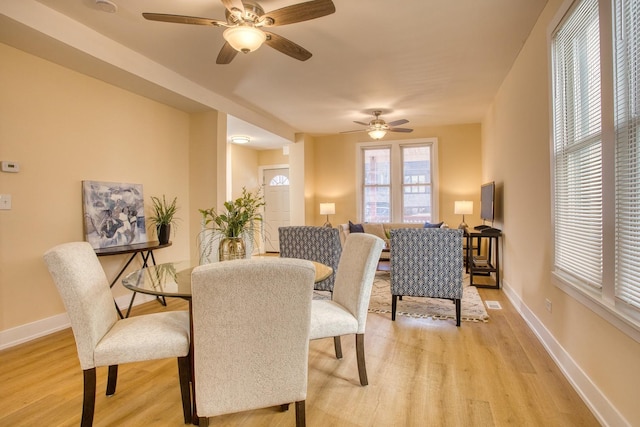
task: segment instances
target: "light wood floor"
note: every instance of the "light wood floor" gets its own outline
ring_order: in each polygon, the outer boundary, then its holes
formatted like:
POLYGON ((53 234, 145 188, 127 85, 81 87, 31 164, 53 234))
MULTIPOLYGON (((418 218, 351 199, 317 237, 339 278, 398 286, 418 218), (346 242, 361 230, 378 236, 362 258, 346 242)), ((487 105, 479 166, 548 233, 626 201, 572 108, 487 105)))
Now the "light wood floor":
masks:
MULTIPOLYGON (((480 289, 483 300, 497 300, 502 304, 503 310, 489 310, 490 323, 463 322, 457 329, 453 321, 413 319, 400 316, 392 323, 389 315, 369 314, 365 342, 370 386, 359 386, 353 337, 343 337, 343 360, 335 359, 332 339, 313 341, 310 345, 310 367, 306 411, 309 426, 598 426, 596 420, 500 290, 480 289)), ((82 397, 82 376, 71 331, 65 330, 23 345, 0 352, 0 426, 78 426, 80 420, 82 397)), ((98 368, 98 391, 94 426, 183 426, 176 359, 124 365, 120 367, 117 392, 113 397, 105 398, 106 368, 98 368)), ((271 408, 210 419, 210 424, 216 426, 295 426, 293 405, 287 413, 271 408)), ((156 301, 134 308, 134 314, 165 310, 156 301)), ((186 302, 170 299, 168 309, 186 309, 186 302)))

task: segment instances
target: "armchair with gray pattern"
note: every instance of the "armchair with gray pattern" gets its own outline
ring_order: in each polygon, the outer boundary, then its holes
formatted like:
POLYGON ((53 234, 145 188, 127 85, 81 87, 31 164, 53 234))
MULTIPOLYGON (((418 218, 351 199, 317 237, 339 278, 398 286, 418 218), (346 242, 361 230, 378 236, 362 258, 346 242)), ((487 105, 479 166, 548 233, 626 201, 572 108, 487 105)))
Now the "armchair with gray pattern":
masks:
POLYGON ((460 326, 461 306, 461 300, 463 292, 463 231, 458 229, 408 229, 392 229, 390 233, 391 237, 390 264, 390 276, 392 300, 392 320, 395 320, 397 301, 398 297, 407 296, 427 297, 453 300, 456 307, 456 326, 460 326))
POLYGON ((313 289, 333 292, 335 277, 342 250, 338 229, 326 227, 310 226, 289 226, 278 228, 279 235, 280 257, 304 259, 321 263, 333 268, 333 274, 324 280, 315 284, 313 289))

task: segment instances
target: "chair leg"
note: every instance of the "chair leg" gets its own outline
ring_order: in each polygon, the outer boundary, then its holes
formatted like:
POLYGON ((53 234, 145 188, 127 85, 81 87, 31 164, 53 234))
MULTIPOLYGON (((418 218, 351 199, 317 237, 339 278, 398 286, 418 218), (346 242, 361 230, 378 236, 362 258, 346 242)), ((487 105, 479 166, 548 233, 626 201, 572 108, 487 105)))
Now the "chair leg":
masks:
POLYGON ((201 427, 208 427, 209 425, 209 421, 208 417, 199 417, 198 421, 198 425, 201 427))
POLYGON ((303 401, 299 401, 295 402, 296 418, 296 427, 305 427, 306 425, 305 404, 305 400, 301 400, 303 401))
POLYGON ((367 376, 365 359, 364 338, 364 334, 356 334, 356 348, 357 360, 360 382, 362 386, 368 385, 368 380, 367 376))
POLYGON ((191 376, 190 371, 190 356, 178 357, 178 363, 179 379, 181 392, 184 420, 185 424, 190 424, 192 421, 191 398, 190 393, 190 380, 191 376))
POLYGON ((282 404, 281 407, 281 411, 284 412, 288 411, 290 406, 287 402, 287 404, 282 404))
POLYGON ((108 378, 107 383, 106 394, 107 396, 111 396, 115 394, 116 390, 117 380, 118 369, 118 365, 110 365, 108 368, 108 378))
POLYGON ((392 308, 391 313, 392 321, 395 321, 396 314, 397 300, 397 295, 392 295, 392 308))
POLYGON ((336 356, 337 359, 341 359, 343 357, 341 347, 341 340, 340 336, 335 336, 334 339, 334 345, 336 356))
POLYGON ((461 323, 461 299, 455 299, 456 320, 456 326, 459 327, 461 323))
POLYGON ((95 407, 96 379, 96 368, 90 368, 92 369, 83 370, 84 385, 83 398, 83 407, 82 412, 81 427, 92 427, 93 422, 95 407))

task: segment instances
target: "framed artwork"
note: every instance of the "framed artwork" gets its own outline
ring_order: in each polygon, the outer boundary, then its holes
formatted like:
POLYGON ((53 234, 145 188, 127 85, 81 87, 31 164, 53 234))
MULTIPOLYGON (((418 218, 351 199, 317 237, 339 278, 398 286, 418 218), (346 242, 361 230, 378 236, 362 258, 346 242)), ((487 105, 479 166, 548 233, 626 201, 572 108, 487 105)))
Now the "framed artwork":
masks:
POLYGON ((147 242, 147 238, 145 222, 143 188, 141 184, 118 183, 91 181, 82 181, 85 240, 95 249, 134 244, 147 242))

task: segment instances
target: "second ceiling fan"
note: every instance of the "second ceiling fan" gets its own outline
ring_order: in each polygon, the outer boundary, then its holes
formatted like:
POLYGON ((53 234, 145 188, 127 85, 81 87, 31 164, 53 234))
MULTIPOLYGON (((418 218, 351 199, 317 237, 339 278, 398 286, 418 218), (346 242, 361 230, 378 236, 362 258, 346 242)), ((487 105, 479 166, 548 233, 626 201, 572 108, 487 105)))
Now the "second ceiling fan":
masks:
POLYGON ((395 127, 397 126, 408 123, 409 121, 405 119, 400 119, 387 123, 379 117, 383 112, 378 110, 372 112, 375 118, 368 123, 357 121, 353 122, 367 127, 364 129, 340 132, 343 133, 367 132, 372 139, 378 140, 384 137, 387 132, 394 132, 409 133, 413 131, 413 129, 395 127))
POLYGON ((221 27, 227 28, 223 34, 225 42, 218 55, 216 64, 229 64, 239 52, 247 53, 258 49, 263 43, 293 58, 304 61, 310 58, 312 54, 301 46, 283 37, 271 32, 262 29, 265 28, 286 25, 318 18, 334 13, 336 8, 331 0, 314 0, 285 7, 266 13, 260 5, 254 1, 230 0, 221 0, 226 9, 224 21, 208 18, 179 15, 154 13, 142 13, 143 17, 148 20, 177 23, 221 27))

